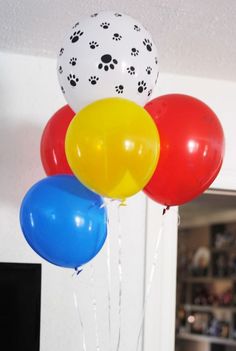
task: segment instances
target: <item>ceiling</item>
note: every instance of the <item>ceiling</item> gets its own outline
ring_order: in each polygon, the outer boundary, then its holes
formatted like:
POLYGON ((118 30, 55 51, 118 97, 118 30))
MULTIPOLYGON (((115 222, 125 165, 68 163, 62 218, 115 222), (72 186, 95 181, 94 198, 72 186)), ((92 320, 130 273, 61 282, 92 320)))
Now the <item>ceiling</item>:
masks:
POLYGON ((128 14, 141 22, 151 33, 159 49, 159 59, 161 71, 170 72, 179 74, 199 76, 236 81, 236 0, 230 0, 122 0, 116 1, 110 0, 5 0, 0 0, 0 21, 1 25, 0 36, 0 51, 6 51, 25 54, 55 57, 64 36, 67 31, 80 17, 104 10, 112 10, 128 14))

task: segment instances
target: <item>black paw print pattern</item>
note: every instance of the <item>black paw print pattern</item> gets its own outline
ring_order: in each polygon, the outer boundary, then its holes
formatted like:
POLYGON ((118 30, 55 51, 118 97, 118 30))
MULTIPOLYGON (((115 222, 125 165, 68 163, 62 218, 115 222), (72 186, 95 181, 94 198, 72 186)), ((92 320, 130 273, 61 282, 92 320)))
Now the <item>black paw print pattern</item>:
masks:
POLYGON ((71 28, 73 29, 77 27, 78 25, 79 27, 79 22, 75 23, 75 25, 71 28))
POLYGON ((76 43, 84 33, 85 32, 83 32, 79 30, 79 31, 74 32, 70 37, 70 39, 72 43, 76 43))
POLYGON ((110 23, 106 22, 102 22, 104 23, 101 23, 100 27, 102 27, 104 29, 108 29, 110 25, 110 23))
POLYGON ((89 45, 91 49, 94 49, 98 47, 99 45, 96 41, 93 41, 89 42, 89 45))
POLYGON ((138 32, 142 31, 141 30, 141 29, 138 25, 134 25, 134 30, 138 32))
POLYGON ((139 52, 139 50, 135 48, 132 48, 131 51, 131 55, 134 56, 138 56, 139 52))
POLYGON ((70 74, 68 75, 70 76, 67 76, 68 81, 69 81, 71 86, 75 87, 77 84, 79 80, 79 78, 78 78, 73 74, 74 75, 70 74))
POLYGON ((155 58, 155 64, 157 65, 158 64, 158 60, 156 56, 155 58))
POLYGON ((58 71, 61 75, 63 72, 62 66, 59 66, 58 71))
POLYGON ((152 94, 152 90, 151 88, 148 92, 148 97, 152 94))
POLYGON ((116 33, 115 34, 114 32, 113 37, 112 39, 116 41, 120 41, 122 38, 122 36, 120 34, 116 33))
POLYGON ((152 44, 150 40, 148 39, 144 39, 143 42, 144 46, 146 47, 147 51, 151 52, 152 50, 152 44))
POLYGON ((59 57, 60 55, 61 57, 64 52, 64 48, 61 48, 59 53, 59 57))
POLYGON ((98 16, 98 13, 95 13, 90 16, 93 18, 98 16))
POLYGON ((97 76, 91 76, 89 79, 89 81, 91 84, 92 85, 96 85, 99 79, 97 76))
POLYGON ((152 69, 149 65, 146 69, 147 74, 150 75, 152 71, 152 69))
POLYGON ((142 80, 143 81, 139 81, 138 84, 138 91, 139 93, 143 93, 147 88, 146 83, 142 80))
POLYGON ((115 89, 118 94, 122 94, 124 90, 124 86, 122 85, 117 85, 119 86, 115 86, 115 89))
POLYGON ((115 16, 118 17, 122 17, 122 14, 118 13, 115 13, 115 16))
POLYGON ((61 86, 61 90, 64 95, 65 93, 65 91, 63 86, 61 86))
POLYGON ((101 57, 101 61, 98 66, 99 69, 103 69, 102 68, 106 71, 108 71, 110 69, 114 69, 116 64, 118 64, 118 62, 115 58, 114 60, 110 54, 106 54, 102 56, 101 57))
POLYGON ((69 62, 69 64, 72 64, 70 65, 75 66, 77 62, 77 58, 73 57, 72 57, 69 62))
POLYGON ((131 66, 127 68, 127 70, 130 75, 134 75, 135 73, 135 67, 133 66, 131 66))

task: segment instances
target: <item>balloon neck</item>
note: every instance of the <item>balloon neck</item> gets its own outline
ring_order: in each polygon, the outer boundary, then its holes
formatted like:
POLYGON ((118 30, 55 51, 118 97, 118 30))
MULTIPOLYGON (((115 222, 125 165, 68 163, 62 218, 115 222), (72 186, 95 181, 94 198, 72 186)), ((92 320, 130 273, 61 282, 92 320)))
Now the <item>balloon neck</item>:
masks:
POLYGON ((122 207, 127 206, 126 198, 122 199, 120 199, 120 202, 119 207, 122 207))

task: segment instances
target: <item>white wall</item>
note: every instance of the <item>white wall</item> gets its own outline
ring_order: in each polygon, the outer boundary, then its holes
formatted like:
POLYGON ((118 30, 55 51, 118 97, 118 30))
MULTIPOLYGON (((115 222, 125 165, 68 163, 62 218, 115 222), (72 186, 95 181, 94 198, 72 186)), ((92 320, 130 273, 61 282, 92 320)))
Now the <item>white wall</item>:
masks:
MULTIPOLYGON (((74 304, 73 293, 75 288, 78 295, 78 299, 86 334, 87 351, 95 349, 95 333, 92 304, 93 296, 90 281, 90 266, 86 266, 78 278, 72 278, 73 271, 56 267, 42 260, 33 252, 24 239, 19 226, 18 216, 19 208, 22 198, 31 185, 45 176, 41 165, 39 153, 39 144, 42 131, 47 121, 53 113, 65 103, 58 84, 56 75, 55 60, 49 59, 5 54, 1 53, 0 58, 1 75, 0 80, 0 163, 1 167, 0 178, 0 262, 42 262, 42 306, 41 329, 41 351, 74 351, 82 350, 81 330, 77 311, 74 304)), ((112 279, 112 336, 114 347, 117 341, 118 319, 118 299, 119 285, 118 272, 117 237, 120 231, 122 236, 122 314, 121 349, 133 349, 136 342, 137 334, 137 322, 140 318, 143 293, 144 265, 145 221, 146 201, 143 194, 139 194, 128 202, 128 206, 120 209, 121 221, 118 220, 118 209, 117 204, 110 204, 112 279)), ((100 345, 102 350, 108 350, 107 273, 106 246, 100 255, 94 260, 97 303, 100 345)))

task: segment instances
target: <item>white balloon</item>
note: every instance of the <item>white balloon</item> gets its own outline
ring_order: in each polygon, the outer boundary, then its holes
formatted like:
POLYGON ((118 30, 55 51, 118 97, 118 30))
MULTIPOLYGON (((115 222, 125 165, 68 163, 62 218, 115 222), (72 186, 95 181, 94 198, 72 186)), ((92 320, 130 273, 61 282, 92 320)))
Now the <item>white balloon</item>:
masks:
POLYGON ((158 68, 157 49, 148 31, 139 23, 135 19, 123 14, 111 12, 100 12, 89 17, 85 17, 75 24, 67 35, 58 57, 58 76, 62 91, 68 103, 73 110, 77 112, 88 104, 100 99, 110 97, 122 97, 133 101, 142 106, 147 102, 151 95, 157 80, 158 74, 158 68))

